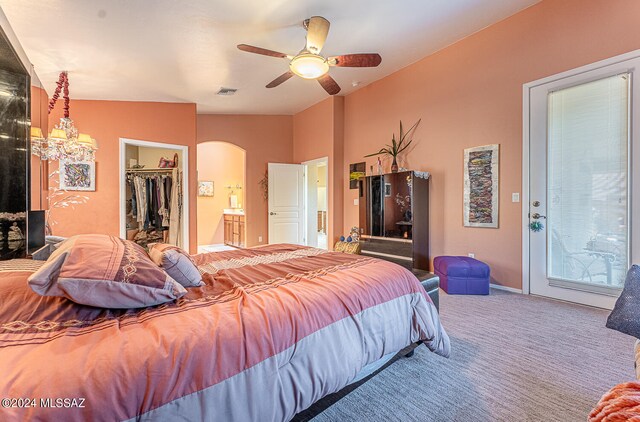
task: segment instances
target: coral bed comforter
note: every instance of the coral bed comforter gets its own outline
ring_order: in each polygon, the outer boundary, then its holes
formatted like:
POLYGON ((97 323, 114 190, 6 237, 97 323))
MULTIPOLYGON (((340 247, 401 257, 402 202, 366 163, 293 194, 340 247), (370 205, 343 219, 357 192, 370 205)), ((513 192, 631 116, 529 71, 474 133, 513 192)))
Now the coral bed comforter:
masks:
MULTIPOLYGON (((0 396, 3 400, 0 420, 141 420, 286 421, 322 397, 347 385, 362 367, 421 339, 429 349, 443 356, 449 355, 449 340, 439 321, 437 311, 415 277, 409 271, 386 261, 291 245, 275 245, 260 248, 198 255, 194 258, 204 276, 205 287, 188 289, 189 293, 177 302, 139 310, 117 311, 82 306, 60 297, 40 297, 29 289, 26 280, 32 271, 12 262, 0 265, 0 396)), ((36 262, 22 261, 25 265, 35 266, 36 262)))

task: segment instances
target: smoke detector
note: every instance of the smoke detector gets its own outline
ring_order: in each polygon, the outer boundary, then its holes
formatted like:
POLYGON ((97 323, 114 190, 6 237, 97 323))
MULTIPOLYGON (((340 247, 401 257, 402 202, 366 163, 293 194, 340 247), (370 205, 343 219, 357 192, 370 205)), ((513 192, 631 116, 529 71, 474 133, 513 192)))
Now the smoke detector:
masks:
POLYGON ((215 94, 225 96, 231 96, 235 94, 237 90, 238 89, 231 88, 221 87, 217 93, 215 94))

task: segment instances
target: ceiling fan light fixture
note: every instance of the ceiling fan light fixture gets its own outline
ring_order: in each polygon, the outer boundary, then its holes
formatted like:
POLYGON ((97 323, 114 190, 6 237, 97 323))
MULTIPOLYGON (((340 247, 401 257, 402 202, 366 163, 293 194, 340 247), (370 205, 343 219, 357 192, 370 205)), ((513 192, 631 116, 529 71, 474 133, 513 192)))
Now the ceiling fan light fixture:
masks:
POLYGON ((329 65, 326 60, 321 56, 309 53, 303 53, 293 58, 290 63, 290 68, 292 72, 301 77, 307 79, 316 79, 326 74, 329 70, 329 65))

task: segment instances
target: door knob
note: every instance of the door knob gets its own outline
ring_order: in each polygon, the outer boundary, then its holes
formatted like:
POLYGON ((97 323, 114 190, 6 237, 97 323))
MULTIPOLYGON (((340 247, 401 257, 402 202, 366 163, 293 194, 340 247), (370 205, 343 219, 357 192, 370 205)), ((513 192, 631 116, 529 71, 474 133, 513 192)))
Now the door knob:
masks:
POLYGON ((531 216, 532 219, 538 219, 542 218, 546 219, 546 216, 544 216, 538 213, 533 213, 531 216))
POLYGON ((270 212, 270 215, 276 215, 276 213, 272 212, 270 212))

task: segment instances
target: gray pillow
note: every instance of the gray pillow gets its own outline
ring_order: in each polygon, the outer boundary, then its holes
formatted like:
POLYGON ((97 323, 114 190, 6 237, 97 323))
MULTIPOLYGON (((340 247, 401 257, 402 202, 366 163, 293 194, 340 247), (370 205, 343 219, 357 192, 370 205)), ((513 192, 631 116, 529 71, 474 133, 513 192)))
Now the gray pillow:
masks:
POLYGON ((613 309, 607 320, 606 326, 610 328, 635 337, 640 339, 640 267, 633 264, 627 273, 624 288, 613 309))
POLYGON ((204 285, 201 275, 196 265, 190 255, 184 250, 173 245, 162 243, 149 244, 149 255, 151 259, 176 281, 185 287, 200 287, 204 285))

